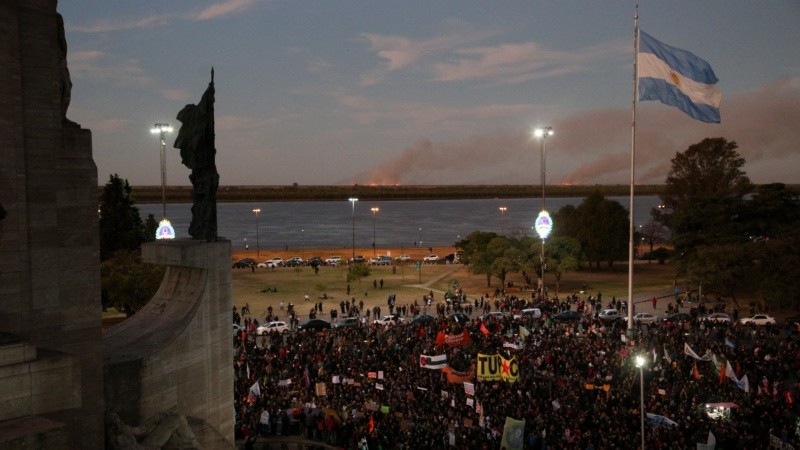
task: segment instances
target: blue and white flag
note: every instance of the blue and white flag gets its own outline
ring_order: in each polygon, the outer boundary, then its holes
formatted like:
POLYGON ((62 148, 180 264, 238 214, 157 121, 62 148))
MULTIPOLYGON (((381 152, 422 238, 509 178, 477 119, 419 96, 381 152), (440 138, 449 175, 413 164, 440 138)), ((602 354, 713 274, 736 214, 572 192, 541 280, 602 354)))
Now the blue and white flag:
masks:
POLYGON ((693 118, 708 123, 720 123, 719 109, 721 94, 715 85, 718 81, 709 63, 687 51, 664 44, 646 33, 640 31, 640 39, 638 61, 639 100, 657 100, 665 104, 676 107, 693 118))

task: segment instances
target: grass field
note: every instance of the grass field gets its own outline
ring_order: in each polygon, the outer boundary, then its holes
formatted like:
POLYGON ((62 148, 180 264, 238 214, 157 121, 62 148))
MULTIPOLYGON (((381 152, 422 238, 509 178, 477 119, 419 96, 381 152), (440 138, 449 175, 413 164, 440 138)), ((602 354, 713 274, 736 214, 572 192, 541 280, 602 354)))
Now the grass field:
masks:
MULTIPOLYGON (((338 307, 340 301, 354 298, 371 307, 377 305, 385 307, 388 294, 395 294, 398 305, 412 304, 416 299, 419 303, 426 293, 433 291, 435 300, 441 300, 451 281, 455 279, 471 300, 493 292, 500 282, 493 277, 491 287, 487 286, 485 275, 471 275, 465 265, 424 264, 418 272, 414 262, 391 266, 371 266, 371 276, 350 284, 350 295, 347 294, 347 266, 332 267, 322 266, 317 274, 311 267, 263 269, 233 269, 233 303, 240 307, 247 303, 255 317, 263 317, 268 305, 277 311, 280 302, 293 303, 300 316, 307 316, 313 302, 323 302, 323 316, 327 318, 330 310, 338 307), (274 288, 278 292, 265 292, 274 288), (304 301, 307 294, 310 302, 304 301), (383 290, 379 287, 383 279, 383 290), (324 293, 328 299, 320 298, 324 293)), ((585 271, 563 275, 560 285, 561 296, 579 292, 586 283, 587 295, 602 292, 604 300, 610 300, 613 296, 627 298, 627 264, 618 264, 613 270, 585 271)), ((639 294, 662 294, 672 292, 675 275, 674 267, 655 263, 637 262, 634 268, 634 299, 639 294)), ((324 258, 335 254, 347 258, 350 254, 350 249, 340 251, 328 249, 313 253, 324 258)), ((514 283, 515 287, 506 291, 518 292, 523 282, 521 274, 513 274, 505 281, 514 283)), ((278 251, 261 251, 259 261, 280 255, 285 259, 292 256, 278 251)), ((412 249, 408 254, 418 260, 427 253, 427 249, 412 249)), ((556 290, 554 277, 548 276, 545 281, 551 294, 556 290)), ((235 253, 234 260, 244 257, 256 257, 255 251, 235 253)), ((434 252, 441 256, 452 252, 452 248, 433 248, 434 252)), ((372 255, 372 249, 358 249, 357 254, 372 255)), ((530 296, 528 292, 517 295, 530 296)))

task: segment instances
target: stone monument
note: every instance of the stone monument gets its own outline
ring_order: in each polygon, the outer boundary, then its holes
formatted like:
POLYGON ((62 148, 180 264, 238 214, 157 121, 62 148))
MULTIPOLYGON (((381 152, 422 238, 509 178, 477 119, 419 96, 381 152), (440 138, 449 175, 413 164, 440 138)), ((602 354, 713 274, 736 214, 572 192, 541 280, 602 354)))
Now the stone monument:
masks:
POLYGON ((97 171, 92 156, 91 132, 66 118, 71 89, 62 17, 56 12, 57 0, 4 0, 0 2, 0 200, 6 215, 0 222, 0 447, 102 449, 104 416, 101 338, 101 315, 97 202, 97 171))

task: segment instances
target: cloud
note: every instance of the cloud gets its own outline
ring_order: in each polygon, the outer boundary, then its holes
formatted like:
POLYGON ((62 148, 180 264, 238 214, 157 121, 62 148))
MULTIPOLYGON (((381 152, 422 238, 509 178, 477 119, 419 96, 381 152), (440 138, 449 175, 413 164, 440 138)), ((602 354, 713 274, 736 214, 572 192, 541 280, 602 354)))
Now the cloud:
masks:
POLYGON ((438 81, 457 81, 488 78, 498 78, 504 82, 515 83, 536 79, 557 76, 586 70, 586 64, 598 60, 606 60, 610 57, 623 56, 628 49, 616 43, 612 43, 594 46, 574 52, 548 50, 534 41, 518 44, 507 43, 492 47, 477 47, 455 51, 457 59, 452 62, 437 63, 433 65, 434 79, 438 81))
POLYGON ((97 82, 109 82, 118 87, 131 87, 148 88, 155 85, 153 78, 142 69, 140 60, 119 58, 109 53, 93 50, 73 52, 68 55, 68 64, 70 72, 73 78, 81 78, 97 82))
POLYGON ((214 4, 204 9, 194 17, 195 20, 204 21, 214 19, 233 14, 241 13, 251 8, 256 2, 256 0, 226 0, 214 4))
POLYGON ((106 33, 144 28, 152 28, 166 26, 169 21, 170 15, 166 14, 159 14, 140 19, 129 21, 113 23, 108 21, 103 21, 90 25, 65 25, 67 31, 71 32, 86 33, 90 34, 97 33, 106 33))
MULTIPOLYGON (((755 183, 773 182, 800 183, 800 175, 796 169, 797 158, 800 153, 800 133, 796 130, 800 119, 800 79, 784 79, 766 85, 755 91, 735 95, 723 100, 721 111, 723 123, 719 125, 707 124, 693 120, 678 110, 655 102, 641 102, 637 111, 636 184, 659 184, 664 182, 675 154, 708 137, 723 137, 738 144, 738 151, 746 160, 745 170, 755 183)), ((538 157, 533 159, 531 149, 539 149, 538 144, 530 138, 529 130, 520 129, 473 136, 469 138, 434 141, 422 138, 399 152, 399 156, 358 174, 342 184, 414 184, 418 183, 455 184, 477 183, 480 179, 495 183, 520 183, 520 164, 530 164, 532 171, 539 171, 538 157)), ((627 184, 630 176, 631 111, 623 108, 609 108, 582 112, 552 123, 555 135, 547 140, 547 183, 572 184, 627 184)))
POLYGON ((491 36, 492 32, 480 32, 455 30, 448 34, 429 39, 411 39, 405 37, 372 33, 362 33, 358 36, 368 43, 368 50, 374 52, 383 61, 379 66, 361 76, 361 85, 372 85, 381 81, 388 73, 413 67, 420 61, 426 58, 448 52, 461 46, 491 36))

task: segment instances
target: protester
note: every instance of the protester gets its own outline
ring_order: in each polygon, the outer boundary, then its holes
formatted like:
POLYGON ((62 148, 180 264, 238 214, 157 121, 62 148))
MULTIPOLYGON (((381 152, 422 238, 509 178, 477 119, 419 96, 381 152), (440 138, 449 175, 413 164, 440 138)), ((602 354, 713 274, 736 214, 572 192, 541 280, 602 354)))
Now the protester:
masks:
MULTIPOLYGON (((472 313, 473 302, 436 303, 437 318, 428 325, 415 325, 407 315, 405 322, 391 327, 362 326, 257 337, 246 331, 234 336, 236 438, 242 439, 246 430, 258 429, 261 434, 300 434, 347 448, 435 448, 500 449, 506 417, 523 420, 525 449, 631 449, 640 446, 639 373, 632 360, 635 355, 646 355, 648 363, 643 370, 645 410, 661 422, 646 426, 646 448, 671 449, 694 448, 712 433, 719 448, 768 448, 771 435, 797 447, 800 443, 797 428, 800 362, 798 334, 787 328, 692 321, 685 323, 660 322, 636 328, 638 339, 625 339, 625 322, 605 323, 594 318, 593 300, 574 297, 535 306, 547 311, 541 319, 513 319, 513 312, 533 305, 530 300, 500 297, 495 309, 507 312, 503 319, 472 320, 462 325, 446 315, 446 311, 472 313), (479 353, 515 360, 520 372, 516 381, 478 381, 475 377, 479 353), (738 404, 728 419, 714 420, 705 413, 705 404, 722 402, 738 404), (447 370, 422 368, 420 355, 446 355, 447 370), (581 321, 565 323, 552 321, 552 314, 565 308, 582 311, 581 321), (464 380, 474 384, 474 393, 468 394, 464 380), (266 417, 272 422, 270 427, 258 423, 266 417), (749 392, 740 387, 747 376, 749 392), (449 384, 448 377, 461 379, 449 384)), ((417 304, 395 308, 401 314, 419 310, 417 304)), ((491 307, 488 293, 484 305, 491 307)))

